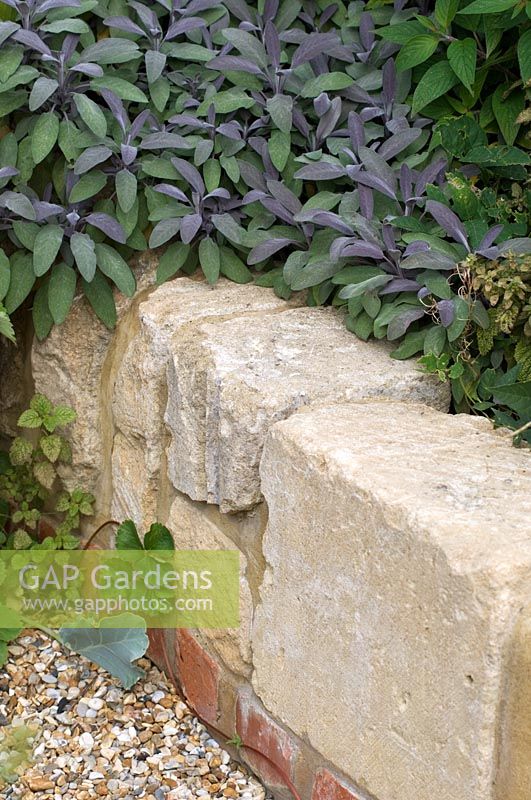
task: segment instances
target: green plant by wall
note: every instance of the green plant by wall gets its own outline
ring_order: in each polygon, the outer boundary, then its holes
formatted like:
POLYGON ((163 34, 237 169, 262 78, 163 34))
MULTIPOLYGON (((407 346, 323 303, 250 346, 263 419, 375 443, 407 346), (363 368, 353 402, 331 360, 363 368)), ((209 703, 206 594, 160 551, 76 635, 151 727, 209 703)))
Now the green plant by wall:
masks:
POLYGON ((62 489, 57 470, 59 466, 71 462, 71 450, 68 439, 59 432, 75 420, 76 413, 68 406, 54 406, 44 395, 35 395, 28 408, 19 418, 18 424, 22 429, 34 431, 33 440, 26 436, 17 437, 12 443, 8 453, 0 452, 0 547, 11 549, 76 549, 80 541, 72 532, 78 529, 81 516, 92 516, 94 497, 78 487, 71 492, 62 489), (45 511, 57 514, 62 518, 55 528, 55 536, 40 541, 38 535, 39 523, 45 511))

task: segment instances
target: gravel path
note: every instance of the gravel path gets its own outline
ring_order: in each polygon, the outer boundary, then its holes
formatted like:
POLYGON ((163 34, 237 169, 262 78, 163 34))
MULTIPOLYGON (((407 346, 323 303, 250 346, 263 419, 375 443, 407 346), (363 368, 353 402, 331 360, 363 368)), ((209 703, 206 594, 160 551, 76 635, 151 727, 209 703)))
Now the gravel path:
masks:
POLYGON ((17 751, 26 745, 33 756, 18 768, 19 779, 0 788, 1 800, 88 800, 92 798, 143 798, 147 800, 183 800, 200 797, 263 800, 269 796, 261 785, 214 740, 177 696, 164 675, 147 660, 140 662, 147 676, 130 691, 124 690, 106 673, 43 634, 36 633, 19 638, 10 648, 9 660, 0 673, 0 776, 6 772, 7 760, 16 761, 17 751))

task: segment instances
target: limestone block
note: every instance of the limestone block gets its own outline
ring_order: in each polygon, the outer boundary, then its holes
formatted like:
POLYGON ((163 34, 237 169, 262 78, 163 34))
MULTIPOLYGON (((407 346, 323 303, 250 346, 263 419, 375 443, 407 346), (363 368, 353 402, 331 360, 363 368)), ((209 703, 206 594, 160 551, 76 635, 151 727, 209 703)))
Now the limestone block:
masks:
MULTIPOLYGON (((236 629, 201 629, 194 632, 194 636, 207 651, 234 673, 249 678, 251 673, 251 662, 252 658, 250 640, 253 610, 252 598, 247 576, 247 558, 240 552, 241 573, 240 578, 240 627, 236 629)), ((238 550, 237 546, 207 515, 204 508, 195 504, 183 495, 178 495, 172 505, 166 524, 171 531, 177 548, 184 550, 238 550)))
POLYGON ((506 695, 502 709, 503 717, 500 741, 499 772, 496 781, 496 800, 528 800, 531 796, 531 620, 531 606, 527 606, 519 615, 509 653, 507 668, 506 695))
POLYGON ((390 344, 382 342, 364 343, 347 331, 340 313, 332 308, 298 308, 279 314, 260 314, 250 323, 246 317, 196 324, 193 337, 174 338, 172 359, 168 371, 168 401, 166 420, 171 433, 168 461, 169 476, 174 486, 194 499, 218 504, 224 513, 250 508, 261 500, 261 493, 258 469, 264 440, 269 427, 305 405, 383 396, 408 401, 420 401, 446 411, 450 402, 448 387, 420 371, 414 361, 396 361, 389 358, 390 344))
MULTIPOLYGON (((113 407, 114 423, 118 432, 113 449, 113 477, 114 491, 112 515, 121 514, 133 518, 138 524, 149 524, 156 514, 157 497, 167 441, 164 423, 164 412, 167 402, 166 371, 175 342, 195 337, 195 321, 275 310, 285 310, 290 307, 270 290, 250 285, 237 285, 223 278, 213 287, 202 281, 180 278, 157 288, 138 308, 138 329, 127 345, 117 373, 114 391, 113 407), (131 483, 132 475, 139 480, 131 483)), ((196 400, 195 395, 186 400, 193 407, 196 400)), ((197 399, 201 399, 202 393, 197 389, 197 399)))
MULTIPOLYGON (((36 391, 45 394, 56 404, 61 403, 73 407, 77 413, 77 421, 70 426, 69 431, 73 452, 73 461, 69 467, 61 468, 62 477, 69 489, 81 484, 87 491, 94 491, 104 468, 105 437, 107 432, 111 400, 112 366, 106 362, 108 354, 114 350, 119 335, 127 340, 129 324, 133 315, 127 313, 136 302, 116 292, 115 297, 119 320, 117 332, 108 330, 97 318, 83 295, 76 296, 66 321, 60 326, 55 326, 45 341, 34 341, 31 354, 31 364, 36 391)), ((156 263, 153 255, 147 250, 133 265, 140 293, 153 282, 156 263)))
MULTIPOLYGON (((263 549, 268 564, 253 628, 253 686, 267 709, 371 795, 382 800, 500 800, 493 787, 496 774, 500 711, 505 698, 507 651, 517 615, 531 596, 531 477, 529 453, 511 447, 510 434, 494 431, 487 420, 465 416, 447 416, 421 405, 375 401, 309 409, 271 427, 261 463, 262 489, 270 511, 263 549)), ((519 656, 520 671, 528 685, 518 696, 530 699, 529 633, 526 656, 519 656)), ((528 734, 520 735, 519 765, 531 763, 531 741, 528 734)), ((502 800, 519 800, 524 794, 508 794, 502 800)))

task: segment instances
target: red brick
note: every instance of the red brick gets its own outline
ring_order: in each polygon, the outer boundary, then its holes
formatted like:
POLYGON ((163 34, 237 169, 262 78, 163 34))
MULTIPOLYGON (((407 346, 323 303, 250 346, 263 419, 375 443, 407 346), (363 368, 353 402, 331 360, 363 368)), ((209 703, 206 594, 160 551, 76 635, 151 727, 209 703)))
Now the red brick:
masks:
MULTIPOLYGON (((147 655, 162 671, 166 672, 168 671, 165 636, 164 637, 165 631, 162 629, 148 629, 149 647, 147 655)), ((171 680, 171 675, 169 676, 171 680)))
POLYGON ((317 774, 314 784, 312 795, 312 800, 360 800, 358 795, 349 789, 343 784, 339 782, 337 778, 328 770, 324 769, 317 774))
POLYGON ((177 670, 177 678, 183 689, 186 698, 190 705, 203 719, 212 724, 216 724, 218 713, 218 691, 220 672, 220 668, 216 661, 203 649, 190 632, 184 629, 180 629, 176 632, 177 670))
POLYGON ((243 744, 253 748, 265 757, 260 756, 256 753, 244 747, 242 752, 250 766, 262 779, 268 786, 283 788, 287 785, 281 774, 287 775, 289 779, 293 780, 293 770, 298 752, 298 747, 287 732, 272 719, 248 689, 242 688, 238 696, 236 727, 243 744))

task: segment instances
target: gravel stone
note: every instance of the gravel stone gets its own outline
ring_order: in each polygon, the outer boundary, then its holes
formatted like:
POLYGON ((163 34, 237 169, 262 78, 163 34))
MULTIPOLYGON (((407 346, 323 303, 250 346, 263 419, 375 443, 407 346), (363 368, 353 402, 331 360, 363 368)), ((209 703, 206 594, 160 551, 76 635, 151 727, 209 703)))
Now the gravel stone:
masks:
POLYGON ((8 661, 0 671, 0 754, 3 738, 13 725, 26 725, 33 733, 32 760, 20 766, 18 780, 6 788, 0 785, 0 797, 12 800, 95 800, 105 797, 122 800, 189 800, 202 797, 225 799, 233 796, 244 800, 265 800, 271 796, 245 766, 235 761, 209 734, 175 692, 167 678, 147 658, 138 662, 147 674, 132 690, 125 691, 109 674, 42 633, 29 631, 10 646, 8 661))

